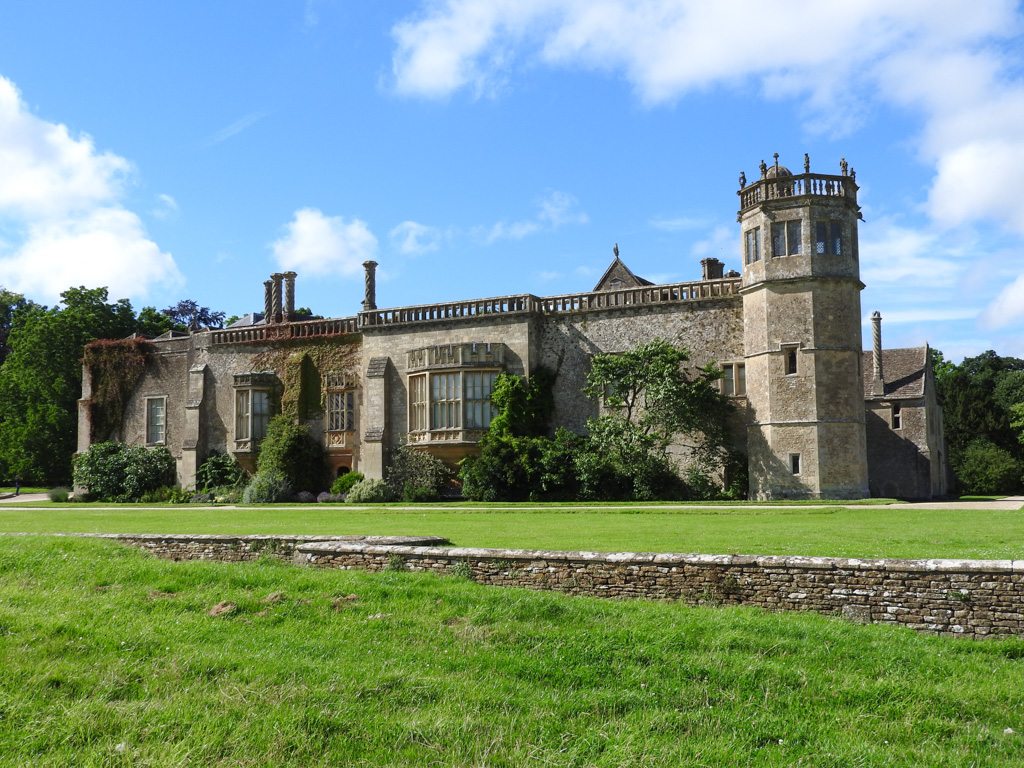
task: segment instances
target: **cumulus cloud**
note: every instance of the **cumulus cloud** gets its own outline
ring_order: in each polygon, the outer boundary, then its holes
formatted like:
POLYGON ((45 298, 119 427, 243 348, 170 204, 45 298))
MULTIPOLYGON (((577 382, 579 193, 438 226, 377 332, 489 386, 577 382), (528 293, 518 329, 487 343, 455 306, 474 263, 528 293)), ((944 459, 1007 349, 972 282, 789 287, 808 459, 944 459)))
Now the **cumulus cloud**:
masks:
POLYGON ((158 284, 176 288, 184 281, 172 257, 148 238, 140 217, 121 206, 125 179, 132 169, 129 161, 112 153, 97 151, 91 136, 72 136, 66 126, 49 122, 32 114, 13 83, 0 76, 0 226, 6 237, 0 244, 0 270, 6 286, 47 302, 57 299, 59 293, 74 285, 107 286, 113 297, 144 297, 158 284))
POLYGON ((162 219, 175 219, 180 209, 177 202, 171 195, 165 194, 159 194, 157 197, 157 205, 151 212, 153 216, 162 219))
POLYGON ((982 313, 979 318, 979 325, 986 329, 1000 329, 1010 327, 1020 328, 1024 323, 1024 273, 1003 289, 996 298, 982 313))
POLYGON ((363 261, 375 259, 379 243, 365 222, 355 218, 349 221, 340 216, 331 217, 314 208, 303 208, 295 212, 293 220, 287 224, 284 236, 270 245, 281 269, 292 269, 308 275, 336 275, 349 276, 361 272, 363 261))
POLYGON ((439 249, 442 237, 441 233, 438 229, 411 221, 404 221, 389 232, 389 237, 393 246, 402 254, 415 256, 434 251, 439 249))
POLYGON ((839 135, 850 132, 880 104, 908 110, 922 119, 921 158, 936 168, 928 207, 937 224, 951 226, 984 218, 1024 235, 1024 207, 1016 204, 1015 184, 1024 176, 1024 85, 1018 73, 1017 48, 1006 43, 1024 30, 1024 15, 1014 0, 969 3, 964 0, 862 0, 856 3, 824 3, 819 0, 794 0, 783 6, 752 0, 437 0, 392 28, 395 45, 392 62, 394 85, 399 94, 441 99, 466 88, 478 96, 497 93, 517 74, 538 66, 606 72, 625 79, 646 106, 671 103, 692 92, 713 88, 756 89, 766 99, 798 99, 806 127, 839 135))
POLYGON ((971 253, 958 248, 956 243, 944 240, 936 232, 903 226, 890 219, 883 218, 873 224, 869 235, 860 239, 861 278, 869 285, 879 287, 894 285, 903 286, 909 283, 919 287, 951 287, 961 277, 965 264, 970 261, 971 253))

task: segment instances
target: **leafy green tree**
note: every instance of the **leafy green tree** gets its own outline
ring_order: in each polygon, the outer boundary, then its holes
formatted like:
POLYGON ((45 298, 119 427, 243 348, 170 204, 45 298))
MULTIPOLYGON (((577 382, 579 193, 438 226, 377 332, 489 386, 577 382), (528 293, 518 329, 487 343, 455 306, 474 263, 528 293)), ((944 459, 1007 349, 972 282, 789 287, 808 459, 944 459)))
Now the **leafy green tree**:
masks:
POLYGON ((1001 356, 990 350, 976 357, 966 359, 938 381, 938 391, 942 402, 944 431, 951 465, 961 486, 978 492, 977 455, 997 455, 987 450, 982 452, 976 447, 968 457, 968 448, 978 441, 998 448, 1016 463, 1018 481, 1024 470, 1024 446, 1019 439, 1019 429, 1013 426, 1017 406, 1024 401, 1024 360, 1001 356))
POLYGON ((960 458, 957 475, 963 492, 970 494, 1008 494, 1014 492, 1022 482, 1020 462, 1008 451, 983 438, 979 438, 969 443, 960 458))
POLYGON ((315 493, 325 490, 328 484, 322 446, 312 438, 306 425, 296 423, 283 414, 270 419, 265 437, 260 444, 257 466, 257 477, 273 470, 285 477, 294 491, 307 491, 315 493))
POLYGON ((15 315, 18 311, 35 306, 33 302, 27 301, 23 295, 9 291, 0 286, 0 367, 11 350, 8 344, 8 337, 13 324, 15 315))
POLYGON ((394 450, 387 474, 386 482, 393 496, 404 501, 438 501, 454 473, 439 459, 426 452, 405 444, 394 450))
POLYGON ((184 328, 178 328, 170 317, 158 311, 154 307, 146 306, 140 311, 138 317, 138 332, 150 336, 159 336, 173 329, 184 330, 184 328))
POLYGON ((212 311, 207 307, 201 307, 195 300, 183 299, 176 304, 163 310, 162 314, 172 321, 173 327, 179 330, 187 330, 193 327, 204 327, 221 328, 224 322, 225 313, 220 311, 212 311))
POLYGON ((945 359, 943 352, 937 349, 930 349, 932 368, 936 381, 940 381, 945 375, 950 373, 956 369, 956 365, 951 361, 945 359))
MULTIPOLYGON (((668 453, 670 446, 683 445, 698 466, 711 470, 727 461, 729 440, 728 421, 732 406, 714 384, 723 374, 711 364, 688 374, 684 367, 690 356, 685 348, 675 346, 663 339, 655 339, 621 354, 600 354, 594 356, 585 391, 592 398, 603 398, 605 407, 612 412, 587 422, 593 450, 597 455, 588 460, 605 474, 609 473, 632 480, 634 499, 661 498, 685 493, 668 453)), ((590 484, 581 480, 584 489, 590 484)))
POLYGON ((0 462, 9 474, 20 474, 25 481, 67 483, 71 476, 71 459, 76 447, 77 421, 77 402, 81 395, 82 356, 85 344, 99 338, 114 339, 129 336, 136 331, 136 317, 127 299, 107 304, 107 289, 70 288, 61 295, 63 305, 51 308, 28 304, 15 312, 8 341, 11 351, 0 371, 0 462))

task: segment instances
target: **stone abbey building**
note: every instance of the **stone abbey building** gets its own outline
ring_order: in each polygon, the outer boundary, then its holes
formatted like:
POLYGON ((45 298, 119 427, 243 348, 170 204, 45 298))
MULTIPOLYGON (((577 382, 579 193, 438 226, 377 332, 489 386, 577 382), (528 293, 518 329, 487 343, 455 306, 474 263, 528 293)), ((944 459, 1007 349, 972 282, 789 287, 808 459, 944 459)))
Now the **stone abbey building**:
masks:
POLYGON ((722 261, 704 259, 701 280, 656 285, 634 275, 617 256, 591 292, 543 297, 526 294, 392 308, 377 307, 373 262, 367 262, 365 301, 353 317, 307 320, 294 314, 295 273, 274 274, 264 285, 264 310, 223 329, 170 332, 153 340, 145 366, 113 434, 99 434, 89 419, 93 380, 86 365, 79 421, 79 450, 104 439, 168 447, 176 458, 180 484, 192 487, 197 468, 212 451, 229 452, 250 469, 269 417, 280 411, 302 421, 324 444, 332 474, 355 470, 373 478, 385 474, 391 449, 407 442, 452 463, 471 452, 491 420, 490 391, 499 371, 528 376, 542 366, 556 372, 554 424, 579 432, 600 407, 581 393, 593 354, 621 352, 659 336, 689 349, 693 366, 715 363, 724 368, 723 390, 738 406, 737 446, 748 456, 751 498, 859 498, 875 495, 922 498, 945 495, 948 477, 939 408, 927 348, 882 350, 879 313, 874 316, 873 350, 862 352, 856 177, 843 160, 838 175, 811 173, 806 154, 802 174, 792 174, 775 159, 751 184, 740 174, 738 234, 742 273, 724 271, 722 261))

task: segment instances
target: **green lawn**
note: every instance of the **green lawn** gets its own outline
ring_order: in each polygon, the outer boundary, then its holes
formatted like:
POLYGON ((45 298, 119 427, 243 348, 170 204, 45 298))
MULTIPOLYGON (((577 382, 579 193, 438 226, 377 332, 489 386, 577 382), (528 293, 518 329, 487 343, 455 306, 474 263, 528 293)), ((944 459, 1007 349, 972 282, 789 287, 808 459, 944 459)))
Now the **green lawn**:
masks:
POLYGON ((899 766, 1018 766, 1024 763, 1024 639, 978 641, 941 639, 891 627, 855 625, 817 615, 767 614, 755 609, 695 608, 676 603, 606 601, 478 586, 467 581, 421 574, 318 571, 272 562, 241 564, 164 562, 109 542, 16 536, 0 543, 0 766, 213 766, 798 766, 829 768, 899 766), (226 600, 237 606, 232 613, 211 618, 209 609, 226 600))
POLYGON ((781 506, 770 508, 712 508, 616 507, 611 509, 548 507, 531 511, 465 507, 448 510, 428 506, 406 511, 393 508, 355 509, 342 505, 310 505, 299 507, 240 508, 155 507, 84 505, 57 506, 44 502, 29 509, 16 510, 0 505, 0 532, 250 533, 439 535, 463 546, 610 551, 644 551, 920 558, 965 558, 1024 559, 1024 511, 930 510, 866 506, 849 509, 840 507, 781 506))

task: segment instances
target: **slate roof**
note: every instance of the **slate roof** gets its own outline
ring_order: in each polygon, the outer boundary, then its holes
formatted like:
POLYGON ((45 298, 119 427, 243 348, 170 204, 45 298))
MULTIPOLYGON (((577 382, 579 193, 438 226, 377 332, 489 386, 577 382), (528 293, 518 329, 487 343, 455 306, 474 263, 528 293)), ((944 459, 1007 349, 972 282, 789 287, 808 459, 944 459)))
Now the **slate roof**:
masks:
POLYGON ((884 384, 884 396, 872 396, 873 366, 873 354, 871 350, 867 350, 862 353, 862 363, 865 397, 869 399, 911 399, 924 397, 925 379, 929 356, 928 346, 912 348, 882 349, 882 369, 884 384))

